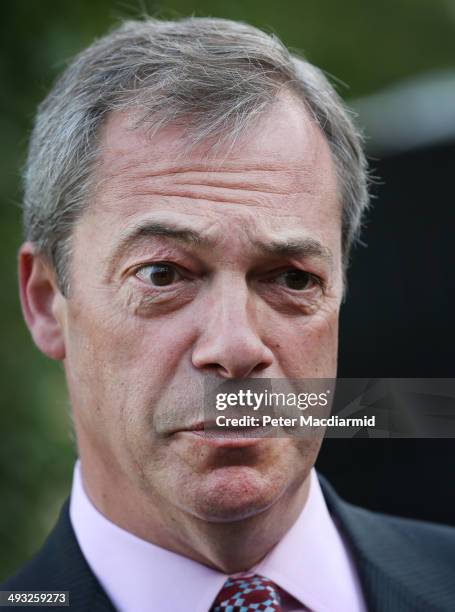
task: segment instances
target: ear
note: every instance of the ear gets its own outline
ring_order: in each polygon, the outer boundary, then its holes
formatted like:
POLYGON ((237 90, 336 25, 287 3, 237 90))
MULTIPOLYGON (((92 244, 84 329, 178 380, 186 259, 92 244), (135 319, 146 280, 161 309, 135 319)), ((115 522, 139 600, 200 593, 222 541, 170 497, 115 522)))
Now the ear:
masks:
POLYGON ((23 314, 34 341, 40 351, 52 359, 61 360, 65 359, 65 348, 62 322, 63 306, 66 301, 58 288, 54 271, 44 256, 35 252, 36 250, 32 243, 26 242, 20 248, 18 258, 20 297, 23 314))

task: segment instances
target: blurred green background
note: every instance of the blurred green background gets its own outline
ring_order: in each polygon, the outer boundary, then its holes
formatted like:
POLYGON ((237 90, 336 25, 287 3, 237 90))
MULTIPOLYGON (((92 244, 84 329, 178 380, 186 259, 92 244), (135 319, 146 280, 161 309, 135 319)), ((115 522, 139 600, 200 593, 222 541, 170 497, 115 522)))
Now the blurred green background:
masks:
POLYGON ((152 2, 93 0, 73 1, 19 0, 3 4, 1 24, 0 89, 1 213, 0 258, 3 283, 1 307, 1 417, 0 472, 1 497, 0 514, 0 579, 12 572, 35 551, 54 523, 62 502, 69 492, 75 451, 67 414, 69 409, 61 364, 48 361, 35 348, 22 321, 17 293, 16 270, 16 252, 21 240, 20 215, 21 188, 20 173, 36 106, 70 57, 123 18, 133 18, 144 12, 164 19, 189 15, 216 16, 246 21, 277 35, 290 47, 304 52, 308 59, 349 86, 339 85, 339 91, 347 99, 367 95, 407 78, 433 71, 455 68, 455 0, 298 0, 232 0, 152 2))

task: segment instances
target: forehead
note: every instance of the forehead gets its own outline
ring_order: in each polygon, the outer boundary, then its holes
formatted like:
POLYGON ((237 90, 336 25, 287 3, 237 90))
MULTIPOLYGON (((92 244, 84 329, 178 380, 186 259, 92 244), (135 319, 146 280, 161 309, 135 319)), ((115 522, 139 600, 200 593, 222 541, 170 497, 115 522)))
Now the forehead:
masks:
POLYGON ((196 171, 224 172, 277 172, 269 179, 280 187, 282 179, 299 178, 305 181, 309 191, 323 174, 328 188, 333 188, 333 182, 327 183, 327 179, 335 179, 333 161, 326 139, 302 103, 291 96, 282 96, 269 110, 232 142, 227 138, 226 145, 213 147, 214 139, 190 148, 185 140, 185 131, 183 127, 167 126, 152 137, 146 129, 135 128, 135 116, 133 112, 123 111, 114 112, 109 115, 100 133, 99 179, 121 182, 122 176, 140 177, 144 171, 150 177, 192 168, 196 171))
POLYGON ((278 101, 234 142, 215 148, 205 141, 191 148, 186 147, 183 128, 168 126, 152 136, 146 130, 135 127, 134 116, 126 111, 111 113, 104 125, 100 137, 100 151, 95 194, 91 208, 92 215, 106 217, 112 240, 117 229, 124 234, 129 225, 152 213, 188 217, 203 230, 204 219, 209 219, 211 228, 241 218, 243 234, 250 239, 256 230, 264 232, 281 227, 293 232, 301 221, 313 231, 339 227, 340 210, 337 192, 337 180, 331 153, 327 141, 300 101, 285 96, 278 101))

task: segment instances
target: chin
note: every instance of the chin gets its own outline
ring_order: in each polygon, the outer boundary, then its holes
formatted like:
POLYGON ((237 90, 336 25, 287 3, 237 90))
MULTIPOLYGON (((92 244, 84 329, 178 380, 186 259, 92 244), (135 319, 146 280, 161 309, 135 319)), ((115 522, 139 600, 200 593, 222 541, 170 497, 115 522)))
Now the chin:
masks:
POLYGON ((232 522, 247 519, 266 511, 280 498, 285 487, 280 487, 276 480, 266 478, 253 468, 244 466, 231 466, 218 469, 203 478, 204 482, 196 487, 197 495, 192 497, 192 513, 200 519, 210 522, 232 522))

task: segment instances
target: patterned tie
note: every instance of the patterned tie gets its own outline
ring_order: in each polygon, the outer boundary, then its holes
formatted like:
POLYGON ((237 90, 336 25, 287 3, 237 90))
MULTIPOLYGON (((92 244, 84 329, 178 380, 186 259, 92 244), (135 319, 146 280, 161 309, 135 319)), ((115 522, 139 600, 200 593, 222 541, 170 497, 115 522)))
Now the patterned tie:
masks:
POLYGON ((259 575, 237 578, 229 578, 218 595, 210 611, 211 612, 282 612, 280 598, 276 586, 273 582, 259 575))

